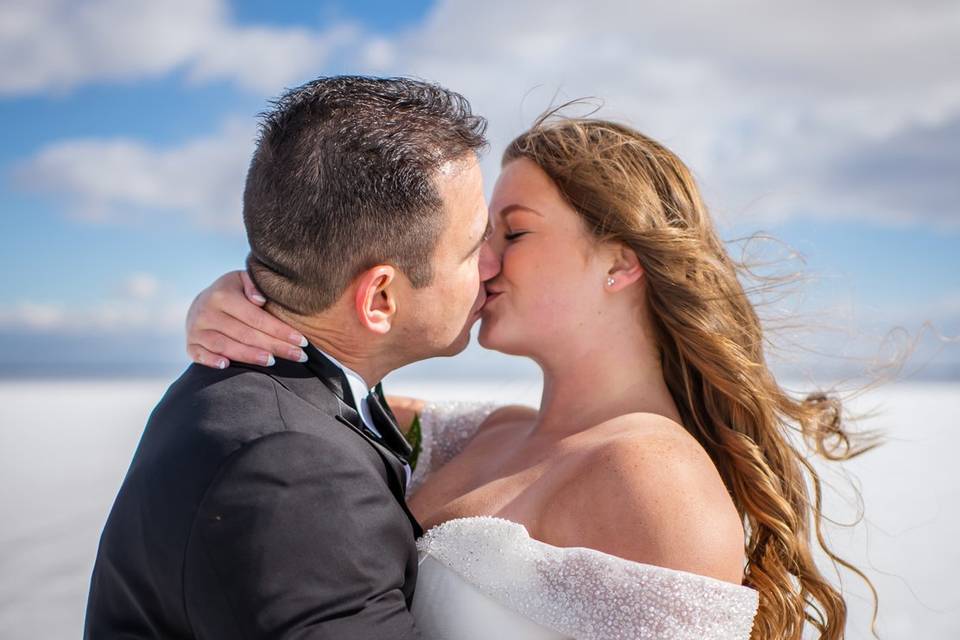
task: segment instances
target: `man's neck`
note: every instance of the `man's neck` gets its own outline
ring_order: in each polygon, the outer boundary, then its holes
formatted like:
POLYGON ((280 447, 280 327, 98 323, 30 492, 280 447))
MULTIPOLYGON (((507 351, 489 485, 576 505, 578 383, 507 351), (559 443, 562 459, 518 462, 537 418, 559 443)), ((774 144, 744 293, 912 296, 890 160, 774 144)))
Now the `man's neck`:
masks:
POLYGON ((389 371, 384 371, 382 367, 378 367, 376 362, 367 356, 358 354, 355 349, 347 349, 324 335, 315 333, 300 328, 310 343, 320 351, 336 360, 339 364, 355 372, 362 378, 369 389, 374 388, 389 371))
POLYGON ((364 339, 349 330, 343 328, 350 325, 347 320, 326 314, 313 317, 305 317, 289 313, 268 303, 267 310, 304 335, 312 345, 335 359, 342 365, 357 373, 371 389, 395 368, 375 348, 371 348, 371 341, 368 336, 364 339))

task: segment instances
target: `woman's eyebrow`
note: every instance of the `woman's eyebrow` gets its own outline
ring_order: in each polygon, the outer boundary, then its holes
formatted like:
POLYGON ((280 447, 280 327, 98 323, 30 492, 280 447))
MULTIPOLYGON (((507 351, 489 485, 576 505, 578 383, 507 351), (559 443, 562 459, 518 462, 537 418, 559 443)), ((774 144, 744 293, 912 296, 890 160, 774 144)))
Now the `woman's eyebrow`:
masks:
POLYGON ((503 207, 499 212, 499 217, 503 218, 512 213, 516 211, 527 211, 535 214, 539 216, 543 217, 543 214, 535 210, 525 206, 517 204, 513 204, 503 207))

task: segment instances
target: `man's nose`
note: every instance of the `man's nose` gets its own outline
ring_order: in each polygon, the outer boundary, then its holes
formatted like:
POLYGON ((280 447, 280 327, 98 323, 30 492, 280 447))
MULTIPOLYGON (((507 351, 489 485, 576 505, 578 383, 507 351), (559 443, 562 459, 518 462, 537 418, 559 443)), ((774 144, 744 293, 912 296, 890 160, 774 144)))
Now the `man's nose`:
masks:
POLYGON ((489 242, 484 242, 481 248, 479 263, 480 279, 485 282, 497 276, 501 269, 501 259, 499 254, 493 250, 489 242))

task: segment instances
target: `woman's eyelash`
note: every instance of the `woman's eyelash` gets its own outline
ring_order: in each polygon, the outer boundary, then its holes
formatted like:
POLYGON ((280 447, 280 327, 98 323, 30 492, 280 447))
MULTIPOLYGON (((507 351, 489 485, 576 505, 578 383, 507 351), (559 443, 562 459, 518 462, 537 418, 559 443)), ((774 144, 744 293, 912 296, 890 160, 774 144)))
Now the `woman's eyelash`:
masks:
POLYGON ((504 236, 507 241, 512 240, 524 235, 525 235, 529 232, 516 232, 511 234, 507 234, 504 236))

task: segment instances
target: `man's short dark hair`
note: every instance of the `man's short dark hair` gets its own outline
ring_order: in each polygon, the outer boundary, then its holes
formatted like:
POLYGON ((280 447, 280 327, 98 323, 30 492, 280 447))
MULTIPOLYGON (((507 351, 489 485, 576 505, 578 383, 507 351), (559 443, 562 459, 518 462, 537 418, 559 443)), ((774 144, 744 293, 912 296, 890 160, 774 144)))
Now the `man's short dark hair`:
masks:
POLYGON ((431 261, 445 222, 436 180, 440 165, 480 151, 485 145, 485 119, 473 114, 465 97, 432 83, 412 79, 340 76, 320 78, 290 91, 274 102, 274 108, 262 115, 260 135, 248 172, 244 194, 243 215, 251 251, 246 264, 253 280, 268 299, 286 309, 304 315, 316 314, 336 302, 355 275, 379 263, 392 264, 404 273, 416 289, 429 285, 433 277, 431 261))

